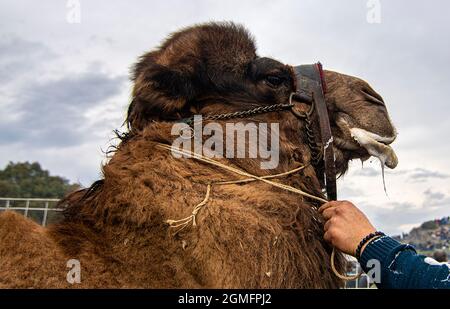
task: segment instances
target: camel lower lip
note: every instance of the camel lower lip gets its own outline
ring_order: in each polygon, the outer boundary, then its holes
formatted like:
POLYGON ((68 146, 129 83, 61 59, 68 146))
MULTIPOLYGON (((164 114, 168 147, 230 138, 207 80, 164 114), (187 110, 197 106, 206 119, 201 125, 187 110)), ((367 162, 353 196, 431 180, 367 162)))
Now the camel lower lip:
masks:
POLYGON ((386 138, 380 137, 373 133, 367 131, 363 129, 356 128, 352 128, 350 131, 352 136, 358 143, 361 147, 365 148, 368 153, 373 156, 378 158, 381 162, 389 168, 393 169, 397 166, 398 162, 397 156, 392 148, 389 145, 382 143, 388 140, 393 140, 396 138, 386 138))
POLYGON ((356 143, 347 141, 347 140, 338 137, 334 137, 334 144, 339 148, 350 151, 356 151, 361 148, 356 143))

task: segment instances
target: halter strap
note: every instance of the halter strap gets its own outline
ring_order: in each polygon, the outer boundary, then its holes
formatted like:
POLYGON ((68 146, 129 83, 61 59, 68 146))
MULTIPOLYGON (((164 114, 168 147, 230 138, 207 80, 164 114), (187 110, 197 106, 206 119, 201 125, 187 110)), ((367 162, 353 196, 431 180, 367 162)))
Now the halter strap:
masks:
POLYGON ((333 136, 331 130, 327 107, 324 94, 326 87, 323 77, 323 72, 321 63, 317 63, 310 65, 302 65, 293 68, 297 79, 297 88, 295 97, 299 99, 308 101, 315 105, 315 109, 318 115, 320 130, 324 164, 325 169, 325 173, 324 177, 328 200, 337 200, 336 176, 335 157, 333 147, 333 136))

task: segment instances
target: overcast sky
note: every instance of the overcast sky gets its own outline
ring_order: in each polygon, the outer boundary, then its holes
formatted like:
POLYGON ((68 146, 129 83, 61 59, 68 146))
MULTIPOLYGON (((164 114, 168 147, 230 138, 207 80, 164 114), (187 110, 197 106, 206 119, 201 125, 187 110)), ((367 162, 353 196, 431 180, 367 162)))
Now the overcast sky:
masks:
POLYGON ((421 222, 450 214, 450 162, 448 94, 450 82, 450 23, 448 19, 450 5, 449 1, 373 0, 289 0, 279 1, 253 0, 225 1, 199 0, 179 1, 43 0, 39 1, 1 0, 0 9, 0 169, 10 161, 39 161, 45 169, 86 186, 99 177, 101 164, 105 159, 103 152, 109 144, 113 129, 120 127, 129 101, 130 85, 128 78, 129 68, 139 55, 154 48, 170 33, 184 26, 209 21, 235 21, 243 24, 255 35, 260 55, 270 56, 290 64, 310 63, 320 60, 326 68, 361 77, 369 82, 384 98, 399 134, 394 146, 400 161, 398 168, 386 173, 387 195, 384 193, 379 162, 353 163, 349 173, 339 181, 339 198, 352 200, 368 214, 378 228, 394 234, 409 230, 421 222), (79 24, 74 9, 78 1, 81 11, 79 24), (380 16, 377 15, 376 2, 380 2, 380 16))

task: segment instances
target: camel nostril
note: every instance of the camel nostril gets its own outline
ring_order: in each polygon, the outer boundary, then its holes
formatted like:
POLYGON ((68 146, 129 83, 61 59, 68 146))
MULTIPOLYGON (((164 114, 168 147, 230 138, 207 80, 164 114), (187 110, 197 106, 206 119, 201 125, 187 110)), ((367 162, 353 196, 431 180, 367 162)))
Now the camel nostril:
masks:
POLYGON ((363 92, 372 96, 381 101, 384 101, 382 97, 374 90, 369 86, 368 87, 364 87, 362 88, 362 92, 363 92))
POLYGON ((382 98, 377 94, 373 92, 370 92, 370 94, 367 90, 363 89, 362 91, 364 98, 370 102, 375 104, 378 105, 385 106, 385 104, 382 98))

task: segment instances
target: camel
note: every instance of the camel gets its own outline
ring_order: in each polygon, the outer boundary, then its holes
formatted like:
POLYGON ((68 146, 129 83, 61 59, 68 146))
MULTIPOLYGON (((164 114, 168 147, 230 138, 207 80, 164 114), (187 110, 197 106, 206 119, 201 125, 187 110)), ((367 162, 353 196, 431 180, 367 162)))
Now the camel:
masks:
MULTIPOLYGON (((65 208, 63 221, 44 228, 14 212, 1 212, 0 217, 0 288, 341 288, 344 282, 332 273, 330 261, 332 247, 323 240, 323 219, 317 211, 322 202, 277 188, 263 181, 251 181, 211 187, 208 201, 196 215, 195 224, 187 223, 181 231, 167 223, 191 216, 194 206, 204 200, 208 184, 245 178, 192 158, 178 158, 158 144, 171 145, 177 136, 171 134, 175 122, 196 115, 229 113, 259 106, 286 103, 295 88, 295 79, 290 66, 273 59, 258 56, 253 38, 243 26, 231 23, 207 23, 186 28, 170 36, 160 47, 142 56, 132 70, 133 92, 126 118, 127 128, 119 135, 120 142, 106 164, 102 167, 103 177, 88 188, 71 193, 59 203, 65 208), (79 262, 79 280, 68 280, 68 273, 73 270, 74 260, 79 262)), ((397 136, 382 97, 360 78, 324 70, 324 78, 328 88, 325 96, 333 134, 336 167, 339 174, 346 173, 349 160, 366 158, 377 154, 389 168, 396 165, 395 153, 389 145, 397 136)), ((279 164, 271 169, 261 169, 262 157, 218 158, 219 162, 260 177, 285 173, 301 166, 298 172, 271 180, 297 188, 314 196, 325 198, 319 174, 324 172, 321 164, 312 164, 312 149, 308 146, 304 122, 289 111, 280 110, 238 119, 230 119, 217 123, 260 122, 279 124, 279 164)), ((342 273, 346 267, 343 254, 336 254, 336 269, 342 273)), ((311 127, 319 143, 319 129, 314 114, 311 127)), ((310 108, 307 103, 295 101, 299 110, 306 111, 310 108)))

